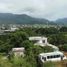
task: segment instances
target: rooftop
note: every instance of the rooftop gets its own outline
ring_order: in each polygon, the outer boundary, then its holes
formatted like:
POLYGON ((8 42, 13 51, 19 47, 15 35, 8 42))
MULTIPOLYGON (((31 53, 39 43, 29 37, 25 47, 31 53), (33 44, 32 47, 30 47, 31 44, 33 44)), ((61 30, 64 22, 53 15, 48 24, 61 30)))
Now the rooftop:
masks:
POLYGON ((19 48, 12 48, 13 53, 14 52, 17 52, 20 51, 18 52, 22 51, 22 52, 26 49, 23 47, 19 48))
POLYGON ((63 53, 59 51, 55 51, 55 52, 43 53, 40 54, 40 56, 45 56, 43 57, 47 56, 56 55, 60 54, 58 55, 63 55, 63 53))
POLYGON ((44 37, 35 36, 33 37, 29 37, 29 40, 43 40, 48 38, 44 37))

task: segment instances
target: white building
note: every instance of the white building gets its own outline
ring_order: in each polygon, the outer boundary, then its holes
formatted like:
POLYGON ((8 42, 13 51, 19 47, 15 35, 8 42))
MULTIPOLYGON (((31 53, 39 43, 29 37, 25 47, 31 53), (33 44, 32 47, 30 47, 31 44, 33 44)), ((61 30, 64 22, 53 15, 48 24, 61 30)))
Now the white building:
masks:
POLYGON ((59 48, 56 46, 48 43, 48 42, 46 37, 40 37, 36 36, 38 37, 34 36, 36 37, 29 37, 29 41, 30 40, 34 42, 34 45, 39 45, 44 47, 45 46, 49 46, 53 48, 55 52, 56 51, 59 51, 59 48))
POLYGON ((19 29, 17 28, 12 28, 12 27, 9 29, 3 31, 6 32, 13 32, 19 29))
POLYGON ((14 56, 22 56, 20 57, 24 56, 25 48, 23 47, 19 48, 12 48, 12 54, 14 54, 14 56))
POLYGON ((11 27, 11 31, 14 31, 19 29, 16 27, 11 27))
POLYGON ((29 40, 34 41, 36 43, 33 45, 38 45, 43 46, 47 45, 48 41, 47 43, 47 38, 45 37, 29 37, 29 40))
POLYGON ((39 54, 39 60, 43 62, 50 61, 60 61, 66 59, 66 58, 62 52, 58 51, 54 52, 44 53, 39 54))
POLYGON ((29 41, 30 40, 34 42, 34 45, 39 45, 44 47, 45 46, 49 46, 53 48, 54 50, 54 52, 44 53, 39 54, 39 58, 42 62, 49 61, 58 61, 66 59, 67 58, 63 56, 65 55, 61 52, 60 52, 58 47, 54 45, 48 43, 47 38, 45 37, 29 37, 29 41))

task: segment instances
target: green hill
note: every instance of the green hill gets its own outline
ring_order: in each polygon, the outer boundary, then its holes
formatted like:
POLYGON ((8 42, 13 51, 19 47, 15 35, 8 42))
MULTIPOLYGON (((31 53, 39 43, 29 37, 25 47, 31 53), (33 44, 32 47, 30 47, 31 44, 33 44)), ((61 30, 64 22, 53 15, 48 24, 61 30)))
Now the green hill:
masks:
POLYGON ((49 21, 50 20, 40 18, 36 18, 29 16, 25 14, 20 14, 22 15, 16 14, 4 13, 0 13, 0 23, 3 24, 47 24, 47 21, 49 25, 50 24, 56 24, 54 23, 49 21))

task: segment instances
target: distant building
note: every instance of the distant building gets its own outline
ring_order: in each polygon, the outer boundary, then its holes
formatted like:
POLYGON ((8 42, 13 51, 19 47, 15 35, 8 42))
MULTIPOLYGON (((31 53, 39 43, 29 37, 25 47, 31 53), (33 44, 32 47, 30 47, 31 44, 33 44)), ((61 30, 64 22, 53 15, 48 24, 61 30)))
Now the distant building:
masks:
POLYGON ((58 51, 54 52, 44 53, 39 54, 39 59, 41 62, 52 61, 60 61, 66 59, 67 59, 62 52, 58 51))
POLYGON ((14 31, 18 29, 17 27, 11 27, 11 30, 14 31))
POLYGON ((34 45, 46 46, 48 44, 47 39, 46 37, 29 37, 29 41, 30 40, 34 42, 34 45))
POLYGON ((13 32, 19 29, 17 28, 10 27, 12 28, 5 30, 3 31, 6 32, 13 32))
POLYGON ((19 48, 12 48, 12 55, 13 53, 15 57, 16 56, 24 57, 25 48, 23 47, 19 48))

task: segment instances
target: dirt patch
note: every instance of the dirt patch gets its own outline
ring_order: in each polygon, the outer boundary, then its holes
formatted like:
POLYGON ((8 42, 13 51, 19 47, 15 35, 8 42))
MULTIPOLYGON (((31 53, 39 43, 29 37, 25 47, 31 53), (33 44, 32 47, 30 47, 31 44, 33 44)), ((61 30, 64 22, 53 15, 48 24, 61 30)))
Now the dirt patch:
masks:
POLYGON ((67 56, 67 52, 63 52, 65 56, 67 56))

